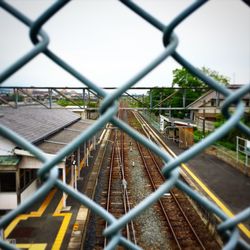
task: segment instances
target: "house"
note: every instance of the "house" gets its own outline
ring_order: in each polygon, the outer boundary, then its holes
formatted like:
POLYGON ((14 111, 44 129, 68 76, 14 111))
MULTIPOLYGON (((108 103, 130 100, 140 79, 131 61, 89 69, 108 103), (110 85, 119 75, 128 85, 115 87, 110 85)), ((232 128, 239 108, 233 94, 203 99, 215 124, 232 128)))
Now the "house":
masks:
MULTIPOLYGON (((223 95, 219 93, 215 90, 210 90, 204 94, 199 98, 187 106, 187 109, 190 110, 190 117, 197 125, 199 129, 202 126, 205 126, 205 131, 210 131, 214 129, 213 123, 216 119, 219 114, 221 114, 221 108, 225 99, 224 95, 223 95), (204 120, 206 124, 204 125, 204 120)), ((245 112, 250 112, 250 93, 249 93, 243 97, 242 100, 245 104, 245 112)), ((228 88, 233 91, 236 90, 242 86, 243 85, 229 85, 228 88)), ((229 110, 233 112, 235 110, 235 106, 236 105, 232 104, 229 110)))
MULTIPOLYGON (((0 107, 0 124, 9 128, 26 139, 31 143, 35 145, 43 151, 48 158, 55 156, 60 150, 90 126, 94 122, 89 120, 83 119, 78 115, 66 109, 49 109, 39 106, 21 106, 16 109, 9 107, 0 107)), ((41 162, 29 152, 2 136, 0 138, 0 210, 5 210, 14 209, 20 203, 37 190, 41 184, 36 175, 37 170, 43 166, 41 162)), ((77 180, 84 165, 88 164, 89 151, 95 147, 95 137, 81 145, 71 154, 61 161, 58 165, 60 176, 65 183, 77 188, 77 180)), ((66 206, 66 197, 64 194, 64 206, 66 206)))

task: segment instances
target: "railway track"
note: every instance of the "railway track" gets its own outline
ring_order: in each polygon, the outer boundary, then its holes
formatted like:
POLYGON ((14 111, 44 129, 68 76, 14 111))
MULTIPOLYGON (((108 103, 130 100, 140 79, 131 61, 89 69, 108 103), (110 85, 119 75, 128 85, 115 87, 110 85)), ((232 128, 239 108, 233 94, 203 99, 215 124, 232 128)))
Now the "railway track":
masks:
MULTIPOLYGON (((109 126, 111 132, 108 141, 107 153, 103 160, 103 168, 99 177, 99 194, 95 200, 118 219, 122 216, 138 203, 157 189, 165 180, 164 176, 160 173, 163 165, 162 161, 153 154, 145 147, 139 144, 127 135, 115 127, 109 126)), ((147 208, 143 213, 125 226, 122 230, 122 235, 131 241, 145 249, 219 249, 220 247, 209 233, 200 218, 196 213, 185 195, 176 189, 172 189, 171 192, 167 193, 156 203, 151 208, 147 208)), ((119 114, 119 118, 127 122, 141 133, 153 140, 161 147, 166 150, 162 140, 138 113, 132 113, 132 111, 120 110, 119 114)), ((95 227, 94 246, 85 249, 102 249, 106 247, 109 241, 102 234, 105 229, 108 225, 103 219, 98 217, 94 221, 95 227)), ((120 246, 116 249, 125 249, 120 246)))
MULTIPOLYGON (((173 238, 175 243, 179 249, 186 248, 191 246, 195 248, 201 249, 205 249, 204 245, 192 226, 184 212, 180 204, 175 196, 174 192, 170 191, 170 192, 165 194, 158 202, 160 209, 162 213, 173 238)), ((142 146, 137 142, 137 146, 139 151, 148 176, 153 189, 151 190, 156 191, 157 189, 165 180, 160 171, 158 164, 149 150, 142 146)))
MULTIPOLYGON (((109 166, 106 170, 106 175, 105 182, 102 189, 101 205, 109 212, 117 218, 119 218, 126 213, 131 209, 131 203, 129 198, 129 194, 125 171, 124 148, 124 133, 120 131, 119 132, 117 128, 113 128, 111 134, 110 140, 112 143, 111 151, 111 155, 109 161, 109 166)), ((106 247, 108 243, 108 239, 102 236, 104 229, 108 227, 108 223, 99 218, 98 225, 96 228, 96 242, 95 249, 102 249, 106 247)), ((123 236, 137 245, 136 237, 135 228, 133 221, 129 222, 125 228, 122 232, 123 236)))
MULTIPOLYGON (((174 188, 170 192, 165 194, 158 202, 157 210, 160 211, 166 222, 168 228, 171 235, 171 240, 175 248, 180 249, 218 249, 218 245, 213 242, 207 240, 210 238, 206 236, 207 232, 200 225, 197 229, 197 223, 194 223, 196 227, 195 229, 192 225, 194 221, 193 217, 191 222, 188 217, 192 216, 190 212, 186 213, 188 206, 190 209, 190 204, 188 204, 187 198, 184 197, 183 193, 178 190, 174 188), (182 207, 185 206, 185 209, 182 207)), ((165 181, 165 177, 161 174, 162 161, 153 154, 146 147, 142 146, 137 142, 135 142, 139 152, 147 175, 150 181, 152 187, 152 191, 154 191, 165 181)), ((157 144, 165 149, 167 149, 166 145, 161 139, 138 113, 133 112, 133 114, 137 120, 139 122, 140 126, 137 130, 152 140, 156 141, 157 144)))

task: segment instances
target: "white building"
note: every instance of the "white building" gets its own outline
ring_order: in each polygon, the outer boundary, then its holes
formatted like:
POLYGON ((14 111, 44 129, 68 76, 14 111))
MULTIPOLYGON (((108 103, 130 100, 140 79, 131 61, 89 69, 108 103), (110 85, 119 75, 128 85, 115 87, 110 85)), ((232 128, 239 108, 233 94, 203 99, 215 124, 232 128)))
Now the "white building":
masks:
MULTIPOLYGON (((52 157, 61 149, 70 142, 95 121, 83 119, 78 115, 70 111, 63 109, 49 109, 39 106, 25 106, 14 109, 10 107, 0 107, 0 124, 6 126, 25 138, 30 142, 34 144, 46 153, 48 157, 52 157)), ((27 151, 22 149, 12 142, 0 135, 0 210, 7 210, 16 208, 17 205, 37 190, 41 184, 36 175, 37 171, 43 164, 27 151)), ((61 179, 71 185, 76 187, 76 180, 83 166, 87 164, 89 151, 95 146, 95 137, 92 140, 85 143, 78 148, 73 154, 62 160, 58 167, 60 170, 61 179)))

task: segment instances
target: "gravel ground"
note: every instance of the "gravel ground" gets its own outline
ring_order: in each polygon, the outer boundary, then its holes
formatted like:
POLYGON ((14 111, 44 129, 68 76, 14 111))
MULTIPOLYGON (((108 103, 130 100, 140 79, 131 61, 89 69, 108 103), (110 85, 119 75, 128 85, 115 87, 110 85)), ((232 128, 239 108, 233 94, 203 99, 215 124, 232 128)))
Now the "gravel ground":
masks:
MULTIPOLYGON (((166 236, 166 231, 161 230, 166 226, 161 220, 159 215, 155 211, 153 207, 147 209, 140 215, 134 221, 140 231, 138 236, 138 245, 146 249, 170 249, 170 245, 166 236)), ((128 186, 130 193, 130 197, 132 198, 134 206, 142 201, 146 197, 151 194, 152 191, 150 187, 148 178, 145 178, 145 174, 140 158, 139 152, 136 150, 128 151, 128 165, 130 168, 129 174, 130 176, 128 186), (132 164, 133 160, 135 165, 133 168, 132 164)), ((135 145, 135 141, 133 144, 135 145)))

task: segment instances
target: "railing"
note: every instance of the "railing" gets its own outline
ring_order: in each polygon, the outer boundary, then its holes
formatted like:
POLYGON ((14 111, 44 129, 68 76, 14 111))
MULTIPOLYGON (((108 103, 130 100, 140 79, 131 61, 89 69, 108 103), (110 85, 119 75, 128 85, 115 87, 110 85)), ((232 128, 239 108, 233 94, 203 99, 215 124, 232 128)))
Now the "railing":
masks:
MULTIPOLYGON (((110 93, 99 87, 48 48, 49 41, 49 37, 42 29, 43 25, 67 4, 70 0, 61 0, 54 3, 43 13, 39 16, 37 20, 33 21, 6 2, 0 0, 0 6, 18 20, 30 28, 30 37, 34 47, 26 54, 2 71, 0 77, 0 84, 8 78, 38 55, 42 53, 63 69, 80 81, 98 95, 104 98, 100 108, 100 117, 96 122, 62 150, 53 159, 48 159, 44 153, 38 148, 8 128, 0 125, 0 134, 27 150, 43 162, 43 166, 38 171, 38 177, 44 180, 43 185, 36 191, 34 195, 1 218, 0 223, 0 229, 5 227, 19 214, 46 195, 52 187, 56 187, 74 198, 107 221, 109 226, 104 230, 103 234, 110 239, 106 249, 112 249, 119 244, 132 249, 139 249, 139 247, 126 239, 120 234, 122 228, 146 209, 151 206, 165 193, 175 186, 182 190, 194 200, 205 208, 219 217, 222 222, 217 229, 219 233, 229 237, 224 249, 234 249, 238 244, 248 250, 250 246, 240 237, 237 225, 241 222, 250 217, 250 207, 246 209, 232 218, 230 218, 212 202, 206 199, 192 189, 179 178, 179 166, 181 162, 185 162, 225 135, 231 129, 236 127, 249 136, 250 134, 250 129, 239 120, 244 113, 244 105, 241 99, 246 93, 250 91, 250 84, 245 85, 239 89, 233 92, 223 85, 209 77, 199 70, 180 54, 176 50, 178 43, 178 38, 174 32, 175 28, 192 14, 204 5, 208 1, 200 0, 194 2, 167 24, 162 23, 139 6, 130 1, 121 0, 122 3, 143 19, 162 33, 164 49, 161 54, 157 57, 143 69, 117 89, 110 93), (130 88, 170 56, 177 62, 208 85, 226 98, 222 108, 222 112, 227 119, 223 125, 201 141, 180 155, 176 158, 171 157, 168 153, 162 151, 157 145, 145 138, 115 116, 117 112, 118 108, 117 100, 130 88), (122 217, 117 219, 100 206, 83 194, 78 192, 65 184, 58 178, 58 170, 56 166, 62 158, 73 152, 80 145, 95 135, 96 131, 107 124, 109 122, 113 124, 158 155, 165 162, 165 166, 162 171, 167 180, 153 193, 122 217), (236 109, 232 115, 228 111, 231 104, 236 104, 236 109)), ((0 240, 0 247, 7 249, 15 249, 15 247, 10 245, 6 241, 0 240)))

